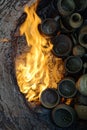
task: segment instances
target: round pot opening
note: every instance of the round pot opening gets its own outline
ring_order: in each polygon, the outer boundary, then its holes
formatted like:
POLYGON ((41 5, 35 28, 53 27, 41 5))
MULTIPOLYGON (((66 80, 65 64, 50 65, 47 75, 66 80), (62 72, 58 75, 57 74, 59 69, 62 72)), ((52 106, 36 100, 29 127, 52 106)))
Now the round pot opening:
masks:
POLYGON ((56 90, 51 88, 48 88, 46 89, 42 92, 40 97, 40 101, 43 106, 47 108, 52 108, 56 106, 59 102, 60 99, 58 94, 56 90))
POLYGON ((61 3, 62 8, 66 11, 68 11, 72 12, 74 10, 75 6, 73 2, 73 0, 69 1, 71 0, 62 0, 61 3))
POLYGON ((42 22, 41 27, 41 32, 45 35, 49 36, 53 36, 56 35, 56 34, 58 30, 58 25, 56 21, 50 18, 46 19, 42 22))
POLYGON ((73 108, 69 106, 64 104, 61 104, 59 105, 53 109, 52 114, 53 120, 56 125, 60 127, 69 127, 76 119, 76 113, 73 108))
POLYGON ((74 14, 72 17, 72 21, 75 22, 77 22, 81 20, 81 16, 80 15, 74 14))
POLYGON ((52 50, 54 54, 55 55, 59 57, 64 57, 68 55, 71 51, 72 47, 72 43, 70 38, 65 35, 62 34, 62 35, 55 37, 55 39, 53 41, 54 47, 53 45, 53 50, 52 50))
POLYGON ((67 79, 64 79, 59 83, 58 88, 59 93, 62 97, 69 98, 74 97, 77 91, 76 87, 75 86, 75 82, 71 79, 65 78, 67 79))
POLYGON ((82 68, 83 63, 82 62, 81 58, 77 56, 71 56, 67 58, 65 62, 65 67, 67 71, 67 72, 71 73, 75 73, 79 72, 82 68))

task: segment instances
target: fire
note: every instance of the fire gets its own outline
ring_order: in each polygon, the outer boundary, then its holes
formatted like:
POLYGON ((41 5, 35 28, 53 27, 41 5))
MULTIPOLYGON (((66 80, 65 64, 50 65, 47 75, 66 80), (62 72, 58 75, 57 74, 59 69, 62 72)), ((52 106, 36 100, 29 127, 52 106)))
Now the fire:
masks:
POLYGON ((38 30, 38 26, 41 22, 41 19, 37 16, 36 11, 36 7, 37 3, 35 4, 34 4, 30 7, 26 6, 25 9, 26 14, 27 12, 27 17, 25 21, 20 28, 20 33, 21 35, 25 35, 27 43, 27 47, 29 48, 28 52, 24 52, 20 55, 16 57, 15 64, 17 81, 21 92, 24 94, 28 101, 39 101, 39 97, 42 91, 47 88, 57 88, 57 84, 63 77, 64 73, 64 69, 62 60, 60 58, 56 58, 51 52, 53 46, 50 41, 51 40, 47 40, 44 36, 42 36, 38 30))
POLYGON ((67 99, 67 101, 65 103, 65 104, 70 105, 73 99, 71 98, 67 99))

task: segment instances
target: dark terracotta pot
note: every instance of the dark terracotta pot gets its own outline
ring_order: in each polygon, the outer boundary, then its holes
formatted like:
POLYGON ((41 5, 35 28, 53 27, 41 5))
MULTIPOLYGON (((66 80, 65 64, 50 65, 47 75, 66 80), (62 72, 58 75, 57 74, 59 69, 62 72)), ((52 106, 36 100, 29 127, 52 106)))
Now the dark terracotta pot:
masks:
POLYGON ((73 54, 74 56, 78 56, 82 57, 86 52, 85 48, 80 45, 77 45, 73 47, 73 54))
POLYGON ((76 86, 75 85, 75 81, 71 78, 65 78, 59 82, 58 87, 58 91, 61 96, 65 98, 70 98, 75 96, 77 92, 76 86))
POLYGON ((64 17, 65 18, 59 19, 60 26, 60 30, 61 28, 62 33, 67 33, 65 34, 70 33, 74 31, 67 23, 67 21, 70 21, 65 19, 68 19, 64 17))
POLYGON ((65 61, 65 68, 68 73, 74 74, 80 72, 83 66, 83 63, 80 57, 76 56, 69 56, 65 61))
POLYGON ((53 54, 57 56, 58 57, 65 57, 69 55, 71 51, 72 47, 72 43, 71 39, 67 36, 63 34, 60 35, 55 37, 52 41, 52 42, 54 46, 53 47, 53 51, 52 49, 53 54))
POLYGON ((57 34, 58 28, 58 24, 54 19, 50 18, 46 19, 41 23, 40 29, 43 35, 44 34, 46 36, 52 37, 53 36, 57 34))
POLYGON ((76 98, 75 103, 79 105, 83 105, 87 106, 87 96, 85 96, 79 93, 80 94, 77 94, 76 98))
POLYGON ((80 105, 76 104, 75 107, 75 109, 79 118, 85 120, 87 120, 87 106, 83 105, 80 105))
POLYGON ((53 109, 52 114, 52 116, 54 123, 60 127, 69 127, 76 119, 76 113, 73 108, 69 106, 64 104, 61 104, 59 105, 53 109))
POLYGON ((83 11, 86 7, 87 9, 87 0, 74 0, 75 2, 77 11, 83 11))
POLYGON ((87 74, 85 74, 81 76, 78 80, 76 84, 76 87, 81 94, 85 96, 87 96, 87 74))
POLYGON ((47 108, 54 108, 57 104, 58 106, 58 104, 60 100, 59 94, 58 93, 55 89, 49 88, 46 89, 42 92, 40 97, 40 101, 43 106, 47 108))
POLYGON ((58 10, 61 15, 66 16, 72 13, 75 9, 75 5, 74 0, 58 0, 57 5, 58 10))
POLYGON ((87 25, 84 25, 81 29, 79 33, 78 39, 81 46, 85 47, 87 50, 87 25))
POLYGON ((83 20, 82 16, 78 13, 73 13, 69 18, 69 25, 73 28, 78 28, 82 25, 83 21, 83 20))
POLYGON ((73 32, 74 33, 77 28, 81 27, 82 23, 83 23, 83 19, 81 15, 78 13, 73 13, 73 14, 63 17, 61 17, 60 22, 61 29, 66 31, 68 33, 69 32, 73 32))

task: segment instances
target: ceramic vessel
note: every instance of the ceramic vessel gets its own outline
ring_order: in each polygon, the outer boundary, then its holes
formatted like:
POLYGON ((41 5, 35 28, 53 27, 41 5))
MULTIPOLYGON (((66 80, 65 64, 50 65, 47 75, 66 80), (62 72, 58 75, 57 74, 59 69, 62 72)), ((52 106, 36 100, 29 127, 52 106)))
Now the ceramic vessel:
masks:
POLYGON ((59 103, 60 99, 58 92, 54 89, 50 88, 45 89, 43 92, 42 92, 40 97, 40 101, 43 106, 47 108, 53 108, 59 103))
POLYGON ((71 78, 67 78, 69 77, 65 78, 59 82, 58 87, 58 91, 61 96, 65 98, 70 98, 75 96, 77 92, 76 86, 75 85, 75 81, 71 78))
POLYGON ((46 36, 51 36, 49 37, 56 35, 58 30, 58 24, 55 20, 51 18, 48 18, 44 20, 41 24, 40 29, 43 35, 44 34, 46 36))
POLYGON ((87 96, 85 96, 79 93, 78 95, 77 93, 76 99, 75 103, 76 101, 76 104, 83 105, 87 106, 87 96))
POLYGON ((85 74, 81 76, 78 80, 76 84, 76 87, 81 94, 85 96, 87 96, 87 74, 85 74))
POLYGON ((87 50, 87 25, 84 25, 80 30, 78 38, 80 45, 86 48, 87 50))
POLYGON ((83 105, 80 105, 76 104, 75 107, 75 109, 79 118, 83 120, 87 120, 87 106, 83 105))
POLYGON ((65 68, 68 73, 74 74, 80 72, 83 66, 83 63, 80 57, 76 56, 69 56, 65 61, 65 68))
POLYGON ((69 106, 64 104, 61 104, 59 105, 53 109, 52 114, 52 116, 54 123, 60 127, 69 127, 73 122, 74 124, 74 122, 76 119, 76 113, 73 108, 69 106))
POLYGON ((69 25, 73 28, 78 28, 82 25, 83 21, 83 20, 82 16, 78 13, 72 13, 74 14, 70 15, 69 20, 69 25))
POLYGON ((75 2, 77 11, 83 11, 86 7, 87 9, 87 0, 74 0, 75 2))
POLYGON ((57 56, 58 57, 65 57, 69 55, 71 51, 72 47, 72 42, 70 38, 66 35, 62 34, 60 34, 60 35, 55 37, 52 41, 52 42, 54 46, 53 47, 53 51, 52 49, 53 54, 57 56))
POLYGON ((58 0, 57 5, 58 10, 59 12, 62 16, 66 16, 72 13, 75 9, 75 4, 74 0, 58 0))
POLYGON ((73 54, 74 56, 78 56, 82 57, 86 52, 85 48, 80 45, 77 45, 73 47, 73 54))

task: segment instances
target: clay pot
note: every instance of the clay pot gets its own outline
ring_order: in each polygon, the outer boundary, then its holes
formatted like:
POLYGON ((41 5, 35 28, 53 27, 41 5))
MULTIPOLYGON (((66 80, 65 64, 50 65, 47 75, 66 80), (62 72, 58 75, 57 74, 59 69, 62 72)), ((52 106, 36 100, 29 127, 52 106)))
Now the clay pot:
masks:
POLYGON ((65 17, 61 17, 60 22, 61 29, 66 31, 67 32, 74 32, 75 30, 75 29, 79 28, 82 24, 83 23, 83 19, 81 15, 78 13, 74 13, 70 15, 65 17))
POLYGON ((65 61, 65 68, 68 73, 74 74, 80 72, 82 68, 83 64, 83 63, 80 57, 76 56, 69 56, 65 61))
POLYGON ((82 27, 79 33, 78 39, 81 46, 85 47, 87 50, 87 25, 86 25, 82 27))
POLYGON ((76 104, 82 105, 86 105, 87 107, 87 96, 83 96, 82 94, 77 94, 76 98, 76 102, 75 100, 76 104))
POLYGON ((78 13, 73 13, 69 18, 69 25, 73 28, 78 28, 82 25, 83 21, 83 20, 82 16, 78 13))
POLYGON ((72 47, 72 43, 71 39, 67 36, 63 34, 60 35, 55 37, 52 41, 53 45, 54 44, 52 52, 54 52, 52 53, 58 57, 65 57, 69 55, 71 51, 72 47))
POLYGON ((49 88, 46 89, 42 92, 40 97, 40 101, 43 106, 47 108, 54 108, 57 104, 58 106, 58 104, 60 100, 59 94, 58 93, 55 89, 49 88))
POLYGON ((69 106, 64 104, 61 104, 59 105, 53 109, 52 114, 52 116, 54 123, 60 127, 69 127, 73 122, 74 124, 74 122, 76 119, 76 114, 73 108, 69 106))
POLYGON ((75 96, 77 91, 76 87, 75 86, 75 81, 73 79, 69 78, 65 78, 59 82, 58 87, 58 91, 61 96, 65 98, 70 98, 75 96))
POLYGON ((75 109, 79 118, 85 120, 87 120, 87 106, 83 105, 80 105, 76 104, 75 107, 75 109))
POLYGON ((81 11, 85 9, 86 7, 87 9, 87 0, 74 0, 76 5, 76 9, 79 11, 81 11))
POLYGON ((58 10, 61 15, 66 16, 72 13, 75 9, 75 5, 74 0, 58 0, 57 5, 58 10))
POLYGON ((74 56, 78 56, 82 57, 85 53, 86 52, 84 47, 81 46, 81 45, 77 45, 73 47, 73 54, 74 56))
POLYGON ((53 19, 51 18, 47 18, 49 19, 45 19, 41 24, 41 25, 40 29, 42 33, 43 34, 46 36, 51 36, 49 37, 56 35, 58 30, 58 26, 57 22, 53 19))
POLYGON ((87 96, 87 74, 85 74, 81 76, 78 80, 76 84, 76 87, 81 94, 85 96, 87 96))

